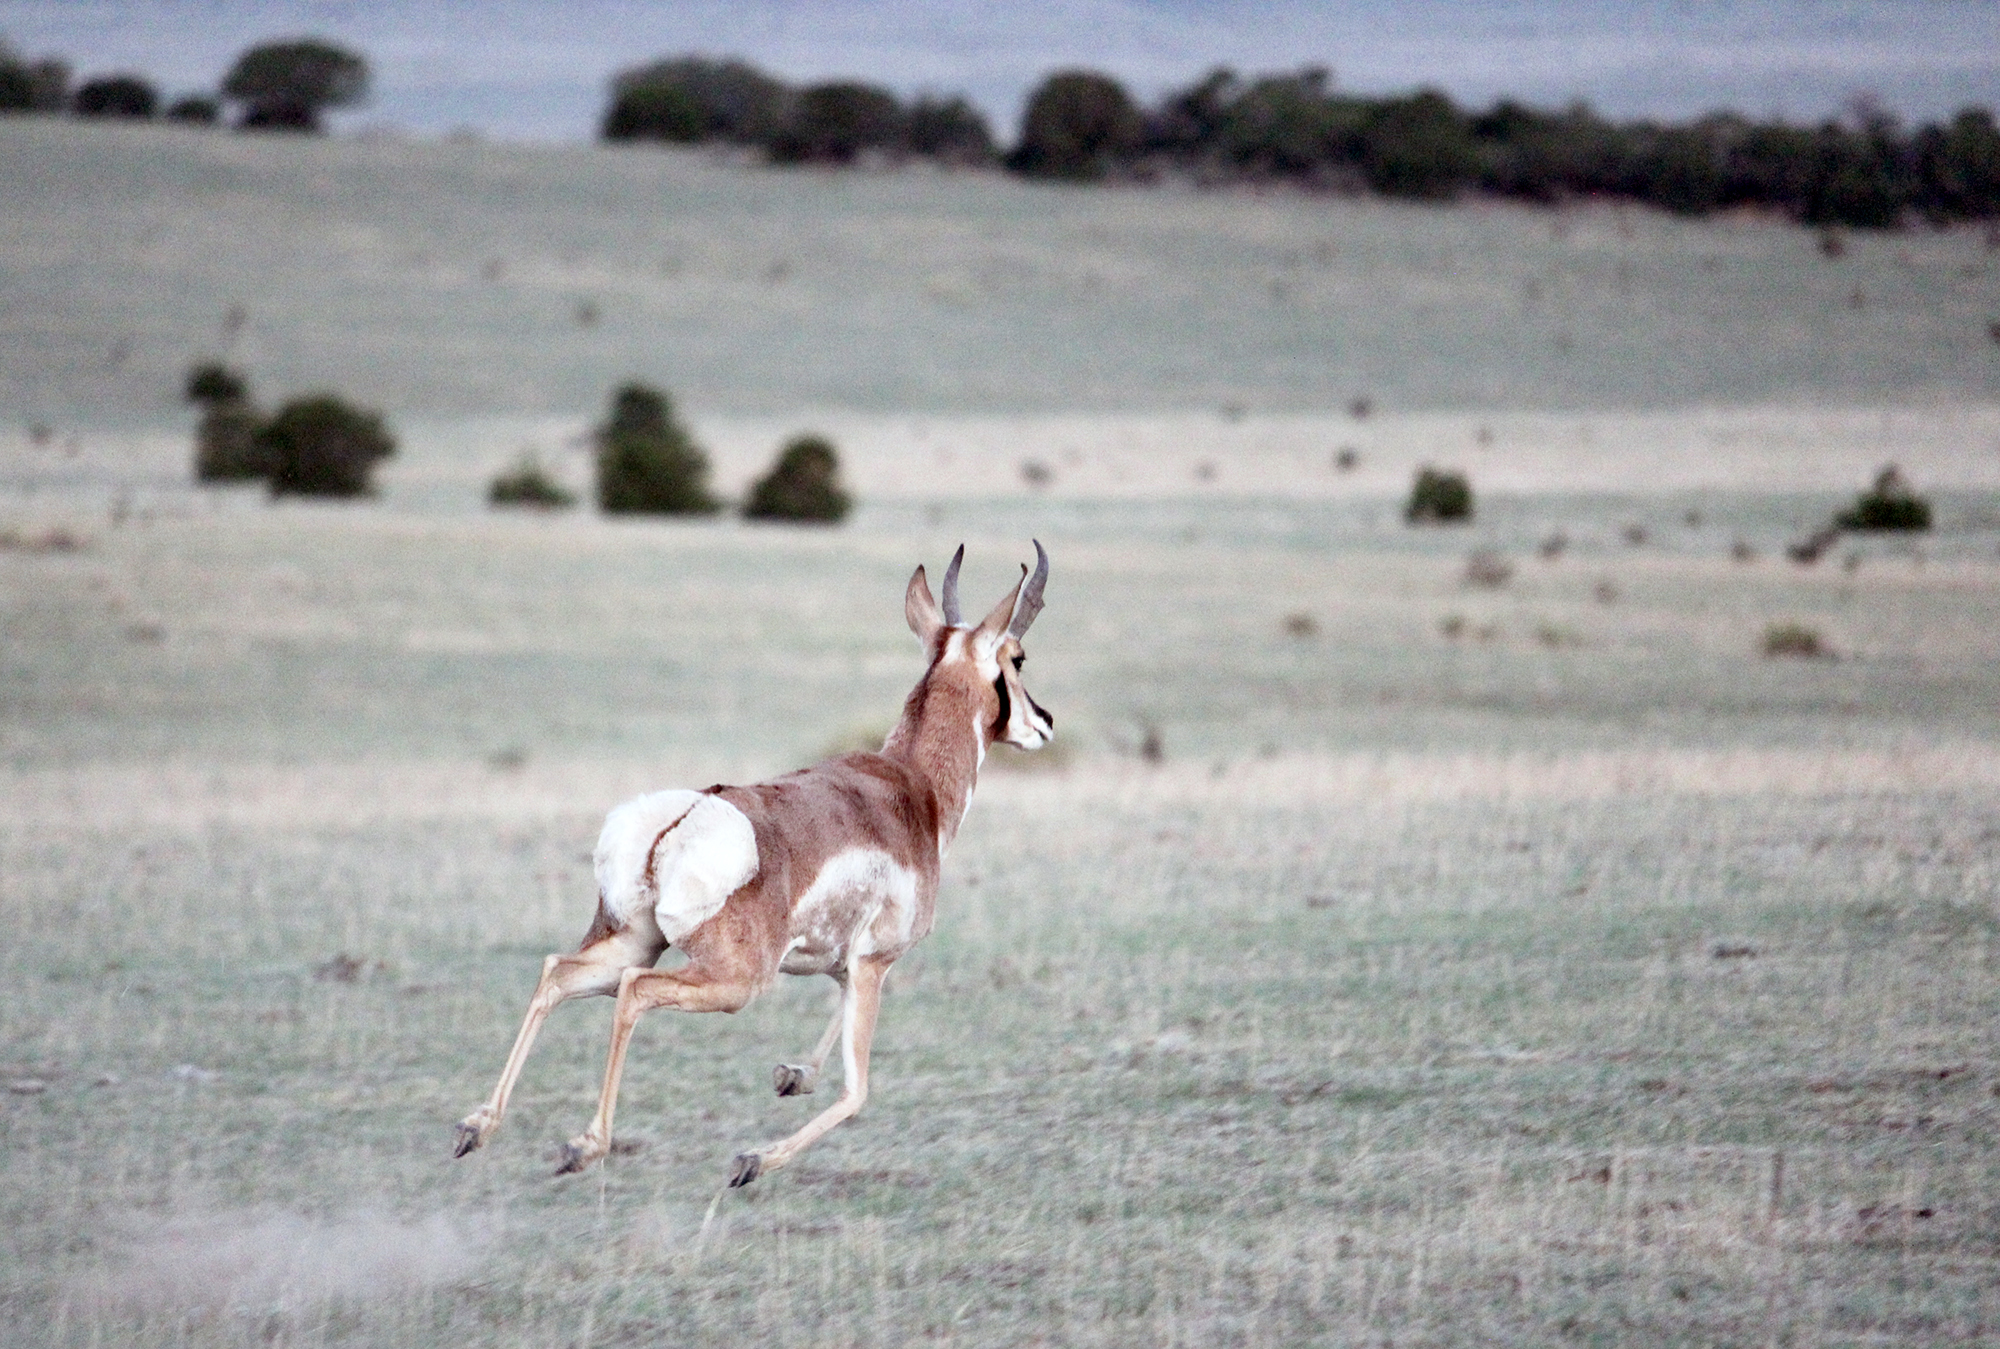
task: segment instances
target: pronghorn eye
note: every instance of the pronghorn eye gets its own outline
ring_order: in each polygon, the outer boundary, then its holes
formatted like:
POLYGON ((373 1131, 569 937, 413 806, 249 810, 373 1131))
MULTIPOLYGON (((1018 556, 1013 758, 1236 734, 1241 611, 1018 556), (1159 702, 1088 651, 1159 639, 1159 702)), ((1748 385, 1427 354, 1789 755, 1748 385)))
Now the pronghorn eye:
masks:
POLYGON ((1011 663, 1016 671, 1020 671, 1024 664, 1025 658, 1025 654, 1017 654, 1012 659, 1011 663))

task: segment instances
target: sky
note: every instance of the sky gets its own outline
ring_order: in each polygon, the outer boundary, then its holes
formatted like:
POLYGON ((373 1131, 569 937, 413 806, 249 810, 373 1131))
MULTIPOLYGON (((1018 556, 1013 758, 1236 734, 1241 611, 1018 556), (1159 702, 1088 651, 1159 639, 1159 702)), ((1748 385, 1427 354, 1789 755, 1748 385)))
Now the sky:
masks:
POLYGON ((1716 108, 1818 121, 1865 97, 1915 120, 2000 101, 2000 0, 1492 0, 1485 4, 1438 0, 1007 0, 690 0, 686 3, 598 0, 438 0, 422 4, 319 0, 0 0, 0 35, 25 56, 61 55, 82 75, 136 69, 171 94, 213 88, 235 55, 254 42, 299 35, 327 36, 366 54, 376 74, 370 105, 340 121, 432 135, 469 127, 497 139, 560 142, 591 138, 613 72, 661 56, 694 52, 742 56, 791 81, 858 76, 899 90, 967 93, 1010 138, 1026 93, 1049 70, 1071 65, 1105 69, 1146 100, 1224 63, 1246 72, 1328 65, 1339 88, 1374 94, 1432 85, 1475 105, 1505 94, 1546 105, 1583 98, 1610 115, 1679 117, 1716 108))

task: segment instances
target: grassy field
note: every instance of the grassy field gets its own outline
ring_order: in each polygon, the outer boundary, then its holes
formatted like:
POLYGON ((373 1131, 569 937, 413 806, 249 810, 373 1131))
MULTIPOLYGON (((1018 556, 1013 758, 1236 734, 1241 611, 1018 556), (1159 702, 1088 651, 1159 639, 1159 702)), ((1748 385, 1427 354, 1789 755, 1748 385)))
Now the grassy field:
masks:
POLYGON ((1938 1344, 2000 1337, 2000 420, 1987 322, 1999 271, 1966 233, 1861 238, 1830 262, 1804 232, 1760 222, 1032 189, 995 178, 757 173, 686 156, 252 138, 1 121, 0 285, 0 1343, 41 1346, 642 1345, 1938 1344), (899 608, 909 568, 968 542, 968 604, 1007 585, 1038 536, 1055 565, 1026 676, 1062 733, 1038 759, 993 762, 946 874, 937 931, 892 976, 866 1112, 785 1171, 721 1194, 733 1153, 789 1132, 815 1104, 772 1097, 769 1073, 818 1034, 828 989, 791 980, 736 1017, 653 1017, 635 1037, 615 1153, 598 1172, 556 1181, 552 1153, 593 1107, 609 1004, 559 1010, 492 1145, 453 1163, 452 1127, 491 1087, 543 956, 580 938, 594 902, 587 853, 605 809, 641 789, 761 777, 882 734, 919 669, 899 608), (678 390, 731 493, 799 426, 834 432, 862 506, 835 532, 487 513, 484 481, 528 445, 582 487, 585 420, 629 373, 678 390), (405 438, 377 501, 334 507, 191 489, 178 375, 241 303, 230 351, 268 393, 327 381, 385 406, 405 438), (1936 496, 1939 529, 1917 541, 1848 538, 1810 569, 1782 555, 1891 459, 1936 496), (1481 496, 1475 526, 1410 530, 1397 501, 1421 462, 1466 466, 1481 496), (1766 657, 1777 624, 1811 629, 1827 655, 1766 657), (1511 570, 1478 585, 1475 549, 1511 570))
MULTIPOLYGON (((916 667, 896 606, 907 566, 969 536, 972 593, 994 589, 1044 504, 964 501, 934 527, 886 508, 839 534, 292 508, 100 528, 78 552, 3 552, 7 769, 0 773, 1 1300, 11 1341, 40 1344, 1188 1343, 1933 1342, 1989 1336, 1998 1324, 1995 840, 2000 840, 2000 581, 1991 537, 1963 536, 1957 559, 1874 551, 1851 573, 1652 544, 1533 559, 1502 590, 1468 590, 1457 535, 1391 544, 1330 506, 1307 543, 1224 530, 1189 543, 1170 505, 1072 504, 1028 674, 1065 729, 1054 771, 992 771, 949 871, 939 931, 895 976, 867 1115, 781 1174, 710 1208, 732 1154, 802 1117, 767 1081, 816 1032, 824 990, 787 985, 735 1018, 656 1018, 640 1031, 620 1121, 631 1149, 585 1179, 551 1180, 549 1154, 590 1108, 607 1005, 576 1004, 554 1018, 503 1135, 467 1162, 447 1161, 450 1126, 488 1087, 542 954, 575 941, 591 904, 586 853, 600 811, 640 786, 766 773, 886 723, 916 667), (1758 654, 1767 622, 1817 625, 1842 658, 1774 661, 1758 654), (1133 751, 1157 727, 1163 763, 1133 751)), ((1611 537, 1632 502, 1538 499, 1510 507, 1611 537)))
POLYGON ((2000 314, 2000 266, 1979 231, 1857 234, 1830 260, 1811 231, 1756 218, 1701 223, 1621 209, 1428 208, 1367 200, 1027 186, 1003 176, 752 171, 688 153, 246 137, 20 118, 0 127, 0 418, 70 432, 179 423, 179 381, 192 360, 228 354, 270 398, 330 384, 403 418, 593 413, 617 380, 640 376, 671 388, 696 415, 830 408, 898 412, 1328 411, 1367 395, 1379 410, 1625 408, 2000 398, 2000 355, 1986 329, 2000 314))

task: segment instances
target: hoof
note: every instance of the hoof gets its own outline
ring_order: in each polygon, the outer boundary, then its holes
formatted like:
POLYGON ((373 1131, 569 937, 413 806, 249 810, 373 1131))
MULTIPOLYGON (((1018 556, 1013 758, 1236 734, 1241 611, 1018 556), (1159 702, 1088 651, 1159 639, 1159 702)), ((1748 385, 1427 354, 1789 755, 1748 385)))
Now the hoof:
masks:
POLYGON ((762 1170, 763 1160, 759 1153, 752 1152, 740 1153, 735 1157, 732 1172, 728 1182, 729 1188, 737 1188, 745 1186, 757 1179, 762 1170))
POLYGON ((478 1116, 471 1116, 457 1125, 453 1153, 454 1158, 462 1158, 482 1146, 490 1129, 478 1116))
POLYGON ((590 1147, 585 1139, 578 1139, 565 1144, 559 1152, 559 1164, 555 1172, 557 1176, 580 1173, 602 1159, 604 1152, 590 1147))
POLYGON ((777 1096, 782 1097, 811 1094, 816 1084, 816 1070, 809 1066, 781 1064, 775 1067, 773 1075, 774 1088, 777 1096))

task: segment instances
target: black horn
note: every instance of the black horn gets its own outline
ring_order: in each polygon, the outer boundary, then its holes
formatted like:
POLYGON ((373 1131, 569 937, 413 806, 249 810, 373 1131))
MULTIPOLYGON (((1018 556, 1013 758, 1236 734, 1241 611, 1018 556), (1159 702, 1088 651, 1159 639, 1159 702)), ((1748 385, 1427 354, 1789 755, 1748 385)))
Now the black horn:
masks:
POLYGON ((958 591, 958 580, 965 547, 961 544, 953 556, 943 580, 942 589, 942 610, 946 625, 959 626, 962 621, 958 591))
POLYGON ((1037 564, 1021 593, 1008 628, 1009 634, 1018 640, 1025 635, 1044 605, 1043 594, 1049 571, 1048 557, 1037 539, 1034 544, 1037 555, 1037 564))

